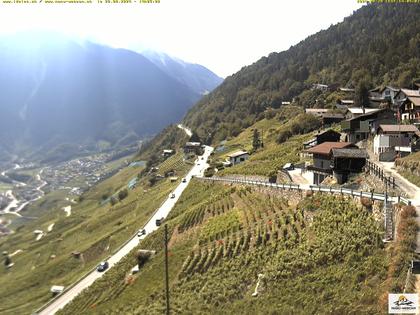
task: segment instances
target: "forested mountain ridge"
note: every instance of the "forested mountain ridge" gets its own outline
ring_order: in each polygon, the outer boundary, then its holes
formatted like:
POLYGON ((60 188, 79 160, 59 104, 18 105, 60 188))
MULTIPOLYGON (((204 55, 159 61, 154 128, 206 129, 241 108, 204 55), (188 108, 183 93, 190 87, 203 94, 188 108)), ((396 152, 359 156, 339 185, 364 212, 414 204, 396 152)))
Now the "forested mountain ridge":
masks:
POLYGON ((228 78, 214 91, 200 100, 186 115, 184 122, 208 142, 222 140, 229 136, 235 136, 243 129, 262 117, 264 110, 270 107, 279 108, 282 101, 290 101, 294 98, 297 105, 311 106, 319 92, 310 90, 313 83, 334 84, 342 86, 356 86, 362 79, 372 86, 391 84, 398 86, 410 86, 413 80, 420 77, 420 23, 418 17, 420 13, 420 6, 413 4, 370 4, 363 7, 342 22, 307 38, 286 51, 271 54, 244 68, 228 78))

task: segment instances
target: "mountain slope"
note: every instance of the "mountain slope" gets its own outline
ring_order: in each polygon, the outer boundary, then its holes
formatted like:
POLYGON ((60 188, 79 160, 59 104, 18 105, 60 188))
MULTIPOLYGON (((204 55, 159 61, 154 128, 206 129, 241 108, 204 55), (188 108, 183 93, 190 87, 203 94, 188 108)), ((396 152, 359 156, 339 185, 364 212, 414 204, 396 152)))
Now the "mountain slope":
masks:
POLYGON ((80 43, 58 36, 40 36, 36 38, 22 35, 12 38, 0 39, 0 82, 2 89, 0 96, 0 143, 13 151, 17 148, 51 148, 58 144, 65 142, 81 145, 102 140, 115 144, 121 138, 131 135, 136 138, 155 133, 165 126, 180 119, 191 105, 199 99, 199 94, 166 74, 146 58, 134 52, 122 49, 115 49, 87 42, 80 43))
POLYGON ((155 52, 150 50, 140 52, 163 71, 180 82, 188 86, 196 92, 202 94, 207 94, 219 85, 224 80, 205 67, 197 64, 188 63, 176 58, 174 58, 164 53, 155 52))
MULTIPOLYGON (((413 79, 420 77, 420 24, 418 18, 420 14, 420 6, 413 4, 368 4, 340 23, 309 37, 286 51, 270 54, 226 79, 221 85, 192 108, 184 119, 185 124, 197 131, 201 137, 206 136, 208 141, 222 140, 228 136, 235 136, 244 128, 261 118, 260 114, 268 107, 280 107, 282 101, 290 101, 296 96, 295 103, 310 107, 321 93, 309 90, 313 83, 337 84, 343 86, 356 86, 361 80, 368 81, 371 85, 392 84, 399 86, 410 86, 413 79), (212 133, 212 137, 207 137, 208 133, 212 133)), ((326 103, 335 101, 327 94, 322 96, 326 103)))

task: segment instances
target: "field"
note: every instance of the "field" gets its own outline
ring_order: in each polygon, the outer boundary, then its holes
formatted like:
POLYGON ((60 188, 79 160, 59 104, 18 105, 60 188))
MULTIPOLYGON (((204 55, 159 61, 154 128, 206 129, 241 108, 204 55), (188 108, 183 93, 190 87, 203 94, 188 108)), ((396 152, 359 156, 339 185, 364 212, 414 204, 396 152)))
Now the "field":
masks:
MULTIPOLYGON (((16 233, 0 239, 0 250, 16 254, 12 257, 13 267, 9 269, 0 268, 0 293, 2 300, 0 307, 0 314, 29 314, 52 297, 49 291, 52 285, 69 285, 108 256, 140 228, 167 197, 176 185, 165 178, 150 188, 146 177, 140 179, 135 189, 129 190, 126 198, 113 204, 103 202, 105 197, 110 196, 127 187, 128 182, 142 171, 142 167, 126 167, 112 177, 91 188, 73 203, 65 199, 67 195, 66 191, 54 191, 37 201, 22 212, 24 216, 33 218, 14 219, 13 225, 16 229, 16 233), (36 241, 35 230, 41 230, 45 233, 40 240, 36 241), (67 216, 62 207, 72 205, 71 215, 67 216)), ((176 163, 170 164, 181 177, 190 167, 177 157, 176 163)))
MULTIPOLYGON (((248 188, 217 184, 209 184, 194 180, 186 190, 168 218, 167 222, 171 235, 169 246, 171 309, 174 314, 281 314, 346 313, 369 314, 384 312, 378 301, 388 288, 386 283, 388 263, 390 258, 381 241, 383 230, 369 212, 349 199, 320 195, 314 195, 304 202, 294 203, 280 195, 274 195, 248 188), (258 274, 263 274, 256 298, 252 296, 257 282, 258 274), (315 205, 315 209, 306 208, 307 204, 315 205)), ((138 274, 130 275, 129 271, 136 263, 135 250, 58 314, 163 314, 164 308, 163 229, 159 229, 140 244, 139 248, 157 250, 157 254, 143 266, 138 274)))

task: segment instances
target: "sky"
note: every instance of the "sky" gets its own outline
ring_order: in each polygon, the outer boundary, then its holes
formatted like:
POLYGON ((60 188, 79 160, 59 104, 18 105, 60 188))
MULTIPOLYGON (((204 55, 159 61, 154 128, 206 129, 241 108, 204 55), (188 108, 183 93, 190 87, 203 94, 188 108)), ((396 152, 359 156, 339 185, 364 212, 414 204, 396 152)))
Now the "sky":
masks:
POLYGON ((7 4, 0 2, 0 35, 32 30, 41 31, 53 31, 90 40, 113 47, 133 49, 139 51, 145 48, 164 52, 189 62, 197 63, 205 66, 220 76, 225 77, 232 74, 272 52, 282 51, 299 42, 308 36, 340 21, 362 6, 355 0, 293 0, 289 1, 273 0, 163 0, 157 3, 108 4, 104 3, 80 4, 52 4, 43 2, 30 4, 7 4))

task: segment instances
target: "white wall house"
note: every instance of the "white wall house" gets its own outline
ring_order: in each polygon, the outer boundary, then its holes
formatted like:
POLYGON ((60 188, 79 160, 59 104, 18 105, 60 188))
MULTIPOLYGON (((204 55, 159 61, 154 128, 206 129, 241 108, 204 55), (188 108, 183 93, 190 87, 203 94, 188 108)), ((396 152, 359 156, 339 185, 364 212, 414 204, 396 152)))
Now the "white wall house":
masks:
POLYGON ((245 151, 238 151, 229 155, 228 156, 229 160, 232 165, 235 165, 240 163, 248 159, 249 157, 249 153, 245 151))

